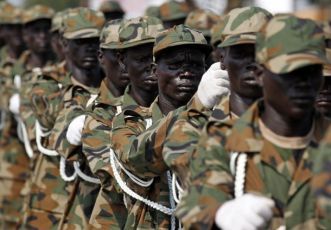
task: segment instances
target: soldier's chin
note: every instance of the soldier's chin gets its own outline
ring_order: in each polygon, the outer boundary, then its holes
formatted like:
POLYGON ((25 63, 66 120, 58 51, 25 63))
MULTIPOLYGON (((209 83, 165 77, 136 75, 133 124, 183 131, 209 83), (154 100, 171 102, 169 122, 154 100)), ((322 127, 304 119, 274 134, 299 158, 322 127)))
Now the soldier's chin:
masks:
POLYGON ((82 67, 85 68, 95 68, 99 65, 98 61, 94 60, 96 61, 84 61, 82 67))

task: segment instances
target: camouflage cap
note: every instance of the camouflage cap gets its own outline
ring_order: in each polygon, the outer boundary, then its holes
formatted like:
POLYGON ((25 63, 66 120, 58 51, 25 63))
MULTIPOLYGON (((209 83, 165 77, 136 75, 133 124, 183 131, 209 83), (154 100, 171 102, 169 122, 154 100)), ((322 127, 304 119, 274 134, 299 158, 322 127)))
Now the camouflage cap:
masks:
POLYGON ((25 24, 34 21, 42 19, 47 19, 51 20, 55 13, 55 11, 51 8, 47 6, 41 5, 35 5, 24 11, 23 16, 23 23, 25 24))
POLYGON ((153 55, 156 57, 160 52, 165 50, 171 47, 181 46, 186 45, 190 45, 200 47, 204 52, 209 54, 211 50, 211 49, 202 33, 193 29, 191 29, 188 27, 184 25, 177 25, 179 26, 174 26, 174 27, 167 30, 161 32, 157 35, 155 43, 153 49, 153 55))
POLYGON ((220 43, 222 42, 222 36, 223 30, 225 26, 225 24, 224 17, 220 17, 218 21, 215 25, 212 26, 211 31, 211 39, 210 44, 214 47, 215 47, 220 43))
POLYGON ((23 10, 17 7, 16 7, 9 3, 5 2, 1 2, 0 5, 1 10, 3 10, 0 13, 0 24, 22 24, 23 14, 23 10))
POLYGON ((59 11, 61 12, 57 12, 52 19, 51 32, 62 31, 63 23, 63 19, 67 11, 59 11))
POLYGON ((331 50, 330 48, 326 48, 326 56, 330 64, 324 64, 323 67, 323 76, 326 76, 331 77, 331 50))
POLYGON ((149 6, 145 11, 144 15, 146 16, 150 16, 160 18, 160 7, 158 6, 149 6))
POLYGON ((67 39, 76 39, 87 38, 98 37, 100 36, 100 32, 105 22, 105 19, 102 12, 83 7, 79 7, 68 10, 63 19, 63 37, 67 39))
POLYGON ((121 6, 118 2, 114 1, 104 1, 101 5, 99 9, 99 11, 106 13, 113 12, 120 12, 124 13, 124 12, 121 6))
POLYGON ((166 2, 161 5, 160 8, 160 19, 163 21, 169 21, 184 18, 186 18, 190 11, 190 9, 187 3, 183 2, 169 1, 171 2, 166 2))
POLYGON ((257 7, 244 7, 242 8, 237 8, 230 11, 225 18, 225 26, 222 34, 223 40, 219 47, 225 47, 240 44, 255 43, 256 39, 256 35, 268 21, 272 18, 272 14, 265 10, 261 8, 257 7))
POLYGON ((321 25, 321 29, 322 28, 326 39, 331 39, 331 22, 327 21, 325 23, 324 21, 321 25))
POLYGON ((160 31, 164 29, 162 22, 157 18, 153 17, 143 16, 144 17, 139 17, 128 20, 121 24, 119 31, 119 36, 120 42, 119 49, 127 48, 144 44, 149 43, 154 43, 156 35, 160 31))
POLYGON ((328 62, 325 51, 325 40, 322 29, 313 21, 308 19, 301 19, 291 15, 280 15, 274 17, 262 30, 256 41, 256 60, 272 72, 278 74, 283 74, 308 65, 315 64, 328 64, 328 62))
POLYGON ((220 17, 220 16, 213 13, 212 12, 200 9, 199 9, 192 11, 187 17, 184 24, 189 27, 193 29, 197 30, 203 33, 204 36, 206 36, 210 37, 211 35, 210 29, 211 29, 213 25, 217 22, 220 17))
POLYGON ((108 22, 106 24, 103 28, 101 32, 100 39, 100 48, 107 49, 118 49, 120 41, 119 38, 119 31, 121 23, 125 22, 121 19, 116 19, 108 22))

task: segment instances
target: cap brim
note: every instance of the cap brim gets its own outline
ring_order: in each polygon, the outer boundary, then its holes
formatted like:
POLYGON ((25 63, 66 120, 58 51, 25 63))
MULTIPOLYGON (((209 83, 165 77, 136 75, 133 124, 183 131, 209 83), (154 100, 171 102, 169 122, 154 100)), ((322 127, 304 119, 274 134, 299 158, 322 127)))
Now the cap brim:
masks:
POLYGON ((288 54, 279 56, 270 60, 265 63, 263 63, 267 69, 274 73, 279 74, 283 74, 288 73, 300 68, 310 65, 318 64, 325 65, 330 64, 326 57, 322 57, 316 54, 302 53, 299 53, 295 54, 288 54))
POLYGON ((171 43, 173 44, 166 46, 168 47, 154 52, 153 51, 153 55, 156 56, 162 52, 168 49, 169 48, 180 46, 194 46, 199 48, 207 55, 209 55, 212 50, 212 47, 210 45, 206 44, 199 44, 192 42, 178 42, 176 43, 171 43))
POLYGON ((23 19, 22 24, 26 24, 39 20, 47 19, 48 20, 52 20, 52 16, 42 16, 34 18, 33 18, 29 20, 24 20, 23 19))
POLYGON ((140 40, 135 42, 124 44, 126 43, 118 43, 120 44, 116 47, 119 49, 124 49, 133 47, 146 44, 150 43, 154 44, 155 40, 154 38, 152 39, 140 40))
POLYGON ((223 41, 217 46, 220 47, 225 47, 242 44, 255 44, 256 42, 256 35, 254 34, 236 34, 238 35, 234 35, 226 36, 223 41))
POLYGON ((66 39, 73 39, 90 38, 99 37, 100 35, 100 30, 99 30, 95 28, 86 28, 81 30, 70 32, 65 32, 63 33, 63 37, 66 39))
POLYGON ((331 77, 331 65, 324 65, 323 68, 323 76, 330 77, 331 77))

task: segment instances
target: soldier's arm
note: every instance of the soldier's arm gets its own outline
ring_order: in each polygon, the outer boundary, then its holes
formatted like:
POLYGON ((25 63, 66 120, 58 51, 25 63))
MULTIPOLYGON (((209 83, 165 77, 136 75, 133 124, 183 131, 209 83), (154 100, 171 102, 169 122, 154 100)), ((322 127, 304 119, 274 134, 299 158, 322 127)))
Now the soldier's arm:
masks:
POLYGON ((192 156, 190 163, 190 183, 187 190, 177 208, 176 214, 183 223, 186 229, 211 229, 214 224, 214 220, 216 212, 221 205, 228 200, 233 198, 233 179, 229 166, 230 156, 223 147, 221 143, 224 143, 224 134, 218 130, 211 135, 209 131, 203 134, 192 156))

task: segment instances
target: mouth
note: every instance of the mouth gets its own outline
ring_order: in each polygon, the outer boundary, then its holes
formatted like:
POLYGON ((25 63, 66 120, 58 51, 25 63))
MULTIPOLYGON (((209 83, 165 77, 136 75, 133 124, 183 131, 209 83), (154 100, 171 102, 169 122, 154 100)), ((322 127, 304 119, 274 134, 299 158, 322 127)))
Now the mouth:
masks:
POLYGON ((97 58, 95 57, 89 56, 91 57, 86 57, 85 56, 84 61, 93 62, 97 61, 97 58))
POLYGON ((243 80, 246 84, 251 85, 258 85, 256 80, 255 77, 250 74, 249 75, 243 78, 243 80))
POLYGON ((178 86, 177 85, 177 89, 182 92, 193 92, 197 90, 197 87, 193 85, 189 84, 182 84, 178 86))
POLYGON ((157 78, 155 76, 151 76, 151 75, 147 77, 144 79, 144 82, 147 84, 157 84, 157 78))
POLYGON ((292 97, 290 98, 292 102, 294 102, 296 104, 300 104, 304 105, 313 104, 315 100, 316 99, 312 96, 299 96, 295 97, 292 97))

